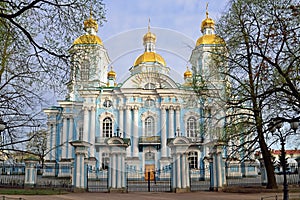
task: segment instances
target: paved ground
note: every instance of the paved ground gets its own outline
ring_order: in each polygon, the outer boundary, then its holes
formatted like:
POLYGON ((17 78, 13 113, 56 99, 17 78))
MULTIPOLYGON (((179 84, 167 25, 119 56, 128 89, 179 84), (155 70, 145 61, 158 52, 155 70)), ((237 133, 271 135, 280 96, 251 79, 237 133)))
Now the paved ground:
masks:
MULTIPOLYGON (((192 200, 196 199, 203 200, 261 200, 262 196, 266 200, 274 200, 276 193, 247 193, 249 194, 241 193, 234 193, 212 192, 202 192, 180 193, 158 193, 148 192, 150 193, 142 192, 136 193, 126 193, 122 194, 118 193, 73 193, 61 195, 17 195, 19 196, 13 195, 4 195, 7 197, 19 198, 23 198, 26 200, 87 200, 147 200, 192 200)), ((300 199, 300 193, 290 193, 290 199, 300 199)), ((279 194, 277 199, 282 199, 281 193, 279 194)))

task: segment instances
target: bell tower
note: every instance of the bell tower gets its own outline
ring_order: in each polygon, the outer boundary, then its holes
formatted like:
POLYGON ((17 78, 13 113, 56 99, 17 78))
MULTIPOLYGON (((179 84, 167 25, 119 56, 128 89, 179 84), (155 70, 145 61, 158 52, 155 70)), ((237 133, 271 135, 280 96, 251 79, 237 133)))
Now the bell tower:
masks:
POLYGON ((98 25, 96 21, 92 18, 92 13, 90 13, 90 17, 84 21, 84 28, 85 34, 81 35, 74 41, 72 46, 70 50, 72 65, 71 70, 70 81, 68 84, 68 88, 69 92, 68 96, 69 100, 75 101, 78 100, 78 90, 88 90, 99 87, 107 85, 107 72, 110 61, 108 54, 103 44, 102 40, 96 34, 98 30, 98 25))

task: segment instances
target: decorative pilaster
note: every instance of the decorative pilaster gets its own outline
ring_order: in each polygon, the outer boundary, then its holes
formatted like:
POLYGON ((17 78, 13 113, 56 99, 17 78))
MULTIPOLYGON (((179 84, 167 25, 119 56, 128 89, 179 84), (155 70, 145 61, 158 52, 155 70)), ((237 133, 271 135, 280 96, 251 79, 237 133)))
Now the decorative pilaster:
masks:
POLYGON ((74 121, 73 117, 70 117, 69 132, 68 139, 68 144, 67 142, 68 147, 68 151, 66 152, 68 152, 67 159, 72 159, 73 157, 73 150, 72 152, 73 148, 72 146, 69 142, 70 141, 74 140, 73 139, 73 133, 74 121))
MULTIPOLYGON (((84 118, 83 129, 83 133, 82 140, 86 142, 88 142, 88 134, 89 118, 89 112, 88 107, 84 107, 84 118)), ((81 138, 78 139, 81 140, 81 138)))
MULTIPOLYGON (((96 109, 95 107, 91 107, 91 126, 90 139, 89 141, 92 145, 92 147, 95 143, 95 132, 96 124, 95 126, 96 118, 96 112, 95 114, 96 109)), ((95 148, 91 148, 90 151, 90 157, 94 158, 95 156, 95 148)))
MULTIPOLYGON (((52 139, 51 137, 52 137, 51 129, 51 125, 48 121, 47 126, 47 141, 46 146, 47 144, 46 148, 47 146, 47 151, 50 151, 51 147, 51 143, 52 139)), ((46 160, 50 160, 51 158, 51 153, 47 153, 49 154, 46 154, 45 159, 46 160)))
MULTIPOLYGON (((123 108, 121 105, 119 108, 119 122, 118 126, 119 124, 119 129, 122 134, 124 134, 124 128, 123 121, 124 123, 123 114, 123 108)), ((123 136, 124 138, 124 135, 123 136)))
POLYGON ((65 115, 63 115, 63 126, 62 137, 61 146, 62 144, 61 148, 62 152, 61 155, 61 159, 66 159, 67 157, 67 144, 68 146, 67 139, 67 116, 65 115))
POLYGON ((134 106, 133 111, 133 127, 134 125, 133 130, 133 157, 138 157, 138 151, 139 153, 138 146, 138 108, 139 110, 138 106, 134 106))
POLYGON ((176 130, 178 127, 179 132, 181 127, 180 124, 180 108, 178 105, 176 108, 176 115, 175 113, 176 117, 176 130))
POLYGON ((169 108, 169 138, 174 138, 174 108, 175 107, 171 106, 169 108))
POLYGON ((166 149, 167 151, 166 145, 167 141, 166 136, 166 110, 165 106, 162 106, 161 109, 161 157, 163 158, 167 157, 167 153, 166 149))
POLYGON ((56 125, 55 123, 51 125, 52 129, 52 134, 51 132, 52 137, 52 141, 50 149, 51 151, 50 160, 56 160, 57 154, 57 148, 58 146, 56 142, 56 138, 57 134, 56 134, 57 132, 56 125))
MULTIPOLYGON (((125 110, 126 114, 125 112, 126 118, 126 129, 125 134, 126 132, 126 138, 131 138, 132 134, 131 136, 131 120, 132 122, 131 117, 131 106, 126 106, 126 112, 125 110)), ((127 156, 125 157, 131 157, 131 148, 127 148, 126 153, 127 156)))

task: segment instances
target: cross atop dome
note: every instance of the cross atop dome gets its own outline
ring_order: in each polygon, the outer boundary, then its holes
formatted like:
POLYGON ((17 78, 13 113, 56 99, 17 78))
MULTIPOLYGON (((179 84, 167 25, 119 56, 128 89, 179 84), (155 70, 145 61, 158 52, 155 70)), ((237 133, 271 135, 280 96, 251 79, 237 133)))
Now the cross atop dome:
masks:
POLYGON ((211 31, 213 32, 215 28, 215 23, 213 19, 209 18, 208 6, 208 2, 206 5, 206 18, 202 21, 201 26, 201 31, 203 34, 207 34, 207 31, 205 30, 210 30, 211 33, 211 31))
POLYGON ((95 35, 96 33, 97 31, 98 33, 98 26, 97 22, 93 19, 92 14, 92 7, 90 10, 90 15, 89 19, 85 20, 84 23, 84 30, 91 34, 95 35))

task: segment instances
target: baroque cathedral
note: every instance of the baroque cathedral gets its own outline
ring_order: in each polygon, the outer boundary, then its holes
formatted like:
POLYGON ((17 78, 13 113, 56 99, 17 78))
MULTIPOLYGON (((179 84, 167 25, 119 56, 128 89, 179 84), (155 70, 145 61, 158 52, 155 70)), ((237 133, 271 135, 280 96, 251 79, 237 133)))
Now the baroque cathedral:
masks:
POLYGON ((167 169, 172 161, 171 149, 166 145, 170 139, 182 136, 188 138, 190 142, 195 144, 195 148, 190 148, 187 154, 190 169, 198 170, 207 168, 210 151, 214 141, 224 134, 225 116, 226 111, 220 97, 225 95, 226 87, 226 78, 222 74, 222 69, 216 69, 210 62, 210 52, 216 48, 221 48, 225 46, 224 41, 215 34, 215 22, 206 13, 206 17, 201 24, 201 30, 202 34, 196 42, 189 59, 190 67, 182 66, 187 69, 183 74, 184 80, 181 84, 175 81, 170 74, 170 69, 163 57, 156 52, 156 42, 157 38, 148 25, 148 30, 142 39, 144 50, 137 58, 132 58, 132 66, 128 67, 130 74, 125 81, 120 83, 116 81, 117 72, 113 70, 108 52, 105 48, 101 39, 96 34, 98 30, 98 23, 91 17, 83 22, 85 34, 78 37, 73 43, 70 49, 72 60, 70 79, 67 85, 68 90, 66 99, 58 101, 59 106, 54 106, 44 110, 48 117, 48 129, 47 148, 50 152, 46 155, 45 162, 47 175, 63 176, 70 173, 69 168, 75 156, 74 147, 70 144, 74 141, 83 141, 89 144, 88 152, 85 159, 93 169, 106 170, 109 165, 109 155, 105 140, 114 137, 127 138, 130 144, 126 150, 126 157, 125 161, 128 169, 137 171, 167 169), (59 166, 59 170, 55 170, 54 166, 59 166))

